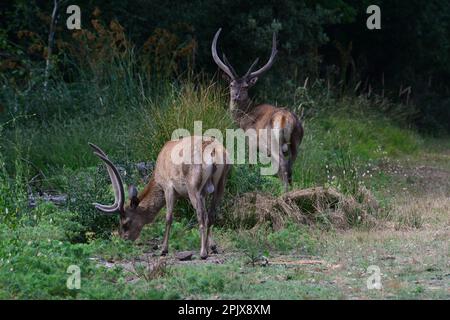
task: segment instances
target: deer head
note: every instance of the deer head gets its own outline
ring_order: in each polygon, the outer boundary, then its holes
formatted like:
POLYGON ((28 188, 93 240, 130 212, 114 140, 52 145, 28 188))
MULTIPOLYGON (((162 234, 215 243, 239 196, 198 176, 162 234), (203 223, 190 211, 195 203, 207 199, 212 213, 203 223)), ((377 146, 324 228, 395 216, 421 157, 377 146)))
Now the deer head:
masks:
POLYGON ((132 184, 129 188, 129 203, 125 206, 125 196, 123 183, 118 170, 115 165, 111 162, 106 154, 97 146, 91 143, 88 144, 94 149, 94 154, 100 158, 105 163, 113 188, 115 199, 114 203, 111 205, 105 205, 97 203, 93 203, 96 209, 108 215, 119 214, 120 218, 120 224, 119 233, 122 238, 133 241, 138 238, 143 227, 147 222, 148 218, 143 209, 139 207, 139 201, 137 189, 132 184))
POLYGON ((223 53, 223 62, 219 57, 217 53, 217 41, 221 31, 221 27, 216 33, 213 40, 211 49, 213 58, 218 67, 225 73, 230 84, 230 97, 232 105, 236 104, 240 105, 245 104, 248 100, 248 89, 253 86, 261 75, 271 68, 277 53, 276 42, 276 32, 273 33, 272 50, 269 60, 265 65, 256 71, 252 71, 259 61, 259 57, 254 61, 244 76, 239 77, 232 66, 223 53))

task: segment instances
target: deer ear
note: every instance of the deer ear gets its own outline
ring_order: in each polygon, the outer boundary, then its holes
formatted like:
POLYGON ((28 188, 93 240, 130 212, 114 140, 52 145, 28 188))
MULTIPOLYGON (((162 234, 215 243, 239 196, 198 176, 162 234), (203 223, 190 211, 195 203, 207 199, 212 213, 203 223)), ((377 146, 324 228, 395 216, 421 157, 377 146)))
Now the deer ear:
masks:
POLYGON ((248 81, 248 83, 251 87, 252 86, 258 81, 258 77, 254 77, 252 78, 248 81))
POLYGON ((138 192, 135 186, 134 185, 130 185, 128 194, 129 192, 130 205, 132 208, 136 208, 138 206, 139 202, 139 200, 137 196, 138 194, 138 192))
POLYGON ((222 73, 222 78, 228 82, 231 82, 232 80, 226 73, 222 73))

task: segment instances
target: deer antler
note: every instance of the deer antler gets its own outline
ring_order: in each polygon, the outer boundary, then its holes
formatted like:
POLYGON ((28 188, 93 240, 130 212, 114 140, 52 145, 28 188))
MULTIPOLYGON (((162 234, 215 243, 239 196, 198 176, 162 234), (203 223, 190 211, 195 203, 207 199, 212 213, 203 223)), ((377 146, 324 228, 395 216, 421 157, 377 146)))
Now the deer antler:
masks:
POLYGON ((121 179, 120 175, 117 169, 113 163, 109 159, 103 150, 97 146, 91 143, 88 144, 94 149, 94 154, 97 156, 106 164, 108 173, 113 187, 115 198, 115 202, 111 205, 104 205, 97 203, 93 203, 96 209, 101 211, 106 214, 112 214, 123 211, 125 199, 123 183, 121 179))
POLYGON ((235 78, 233 79, 238 78, 238 74, 237 73, 234 69, 231 64, 226 57, 225 53, 224 55, 223 53, 223 60, 226 66, 228 66, 230 70, 235 78))
POLYGON ((251 69, 256 65, 257 61, 254 62, 247 73, 247 76, 249 76, 249 78, 253 78, 259 76, 263 73, 267 71, 272 65, 277 54, 276 32, 273 33, 272 49, 270 57, 268 61, 263 67, 258 70, 254 72, 251 72, 251 69))
MULTIPOLYGON (((230 78, 234 80, 238 78, 237 74, 229 62, 224 53, 223 58, 223 62, 219 57, 217 53, 217 41, 219 36, 222 29, 220 27, 214 37, 211 48, 212 54, 214 60, 221 70, 225 72, 230 78)), ((253 68, 258 64, 259 58, 256 59, 252 64, 243 78, 253 78, 258 76, 267 71, 272 65, 277 54, 276 34, 274 31, 273 36, 272 51, 269 59, 267 63, 263 67, 256 71, 252 72, 253 68)))
POLYGON ((245 75, 244 78, 247 78, 250 74, 253 69, 259 61, 259 58, 257 58, 252 64, 245 75))
MULTIPOLYGON (((234 71, 232 67, 228 67, 225 63, 221 61, 217 53, 217 41, 220 33, 222 29, 220 28, 219 28, 214 37, 211 48, 213 58, 216 63, 222 71, 223 71, 233 80, 237 78, 237 76, 234 71)), ((224 56, 225 60, 227 59, 224 56)))

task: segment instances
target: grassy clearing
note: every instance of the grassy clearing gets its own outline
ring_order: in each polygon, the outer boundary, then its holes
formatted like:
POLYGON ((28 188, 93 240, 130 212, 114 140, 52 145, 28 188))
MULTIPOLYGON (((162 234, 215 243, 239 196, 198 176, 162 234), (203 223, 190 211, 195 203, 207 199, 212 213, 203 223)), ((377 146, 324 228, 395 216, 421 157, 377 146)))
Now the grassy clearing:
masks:
MULTIPOLYGON (((91 141, 103 147, 124 172, 125 183, 145 184, 135 165, 136 161, 154 162, 160 148, 177 127, 192 130, 194 121, 203 120, 203 130, 214 128, 222 129, 235 127, 226 111, 227 94, 221 84, 205 81, 201 77, 173 82, 161 81, 156 84, 127 69, 127 73, 113 70, 99 78, 86 76, 78 84, 55 83, 46 96, 30 90, 19 94, 7 90, 2 93, 2 102, 19 108, 19 116, 1 127, 0 170, 0 298, 23 299, 119 298, 154 299, 181 298, 285 298, 290 299, 339 298, 444 298, 448 291, 442 286, 448 267, 438 255, 445 247, 444 226, 448 226, 448 203, 445 196, 449 189, 425 189, 419 174, 395 174, 397 161, 411 165, 434 159, 432 163, 446 171, 447 141, 439 141, 432 144, 410 131, 397 126, 379 115, 363 118, 357 111, 347 115, 346 110, 366 110, 371 101, 361 98, 342 101, 332 97, 318 96, 309 107, 319 110, 305 118, 305 136, 293 174, 294 188, 331 187, 356 200, 362 186, 374 193, 386 215, 375 217, 383 222, 377 227, 389 229, 378 234, 377 228, 367 230, 355 224, 346 232, 314 225, 308 226, 290 223, 277 230, 269 222, 253 229, 233 223, 227 216, 231 204, 244 194, 257 191, 277 197, 283 188, 277 178, 260 176, 258 166, 236 165, 227 184, 226 200, 220 214, 222 219, 215 232, 222 253, 205 262, 196 259, 186 264, 174 263, 173 257, 162 263, 158 257, 164 226, 162 213, 155 224, 146 227, 138 242, 130 245, 116 236, 117 218, 104 216, 95 211, 91 202, 112 200, 112 192, 104 169, 92 155, 86 142, 91 141), (375 262, 386 272, 388 283, 381 293, 365 290, 366 267, 375 262), (27 206, 30 191, 35 195, 45 192, 67 194, 67 204, 61 207, 43 203, 32 209, 27 206), (66 288, 67 268, 74 263, 82 269, 82 286, 79 291, 66 288), (413 201, 412 190, 429 190, 422 196, 429 202, 413 201), (415 249, 432 251, 415 265, 411 257, 421 256, 415 249), (295 265, 294 261, 320 259, 320 264, 295 265), (410 197, 398 197, 404 188, 411 189, 410 197), (39 109, 49 104, 54 112, 45 114, 39 109), (429 225, 439 226, 439 232, 432 236, 429 225), (332 114, 325 110, 332 104, 338 105, 332 114), (275 264, 276 259, 292 262, 275 264)), ((170 251, 199 250, 199 236, 193 211, 187 201, 178 205, 170 242, 170 251)), ((436 180, 448 178, 447 174, 431 171, 436 180)), ((297 97, 285 104, 295 109, 297 97)))
MULTIPOLYGON (((148 252, 151 256, 159 250, 152 250, 148 241, 162 236, 156 228, 162 228, 162 221, 147 229, 141 240, 133 245, 115 237, 108 241, 99 239, 83 244, 71 244, 59 233, 52 232, 52 223, 41 221, 39 228, 23 228, 12 234, 10 230, 2 229, 2 238, 1 255, 7 259, 1 260, 1 283, 0 298, 38 298, 55 299, 60 298, 161 299, 198 298, 217 299, 332 299, 375 298, 397 299, 448 298, 448 259, 442 253, 448 246, 447 241, 448 233, 434 230, 415 232, 389 230, 373 232, 355 230, 343 233, 322 232, 294 227, 275 233, 269 233, 268 237, 255 235, 248 231, 219 231, 216 237, 227 252, 206 262, 197 259, 187 263, 176 263, 169 257, 169 263, 147 269, 147 260, 134 260, 148 252), (81 266, 82 280, 80 290, 68 290, 65 286, 68 275, 65 271, 70 264, 81 266), (371 265, 378 265, 382 272, 383 290, 367 290, 366 283, 368 277, 367 268, 371 265), (322 264, 304 265, 288 264, 306 259, 319 259, 322 264), (261 253, 267 258, 268 266, 263 260, 253 258, 261 253), (124 264, 134 262, 133 268, 127 268, 124 264), (107 261, 108 267, 93 257, 107 261), (284 264, 276 264, 280 257, 284 264), (257 253, 253 257, 252 249, 257 253)), ((186 228, 184 223, 178 223, 171 239, 171 249, 198 250, 198 236, 194 233, 186 233, 178 230, 186 228)), ((159 257, 151 257, 153 263, 159 257)))

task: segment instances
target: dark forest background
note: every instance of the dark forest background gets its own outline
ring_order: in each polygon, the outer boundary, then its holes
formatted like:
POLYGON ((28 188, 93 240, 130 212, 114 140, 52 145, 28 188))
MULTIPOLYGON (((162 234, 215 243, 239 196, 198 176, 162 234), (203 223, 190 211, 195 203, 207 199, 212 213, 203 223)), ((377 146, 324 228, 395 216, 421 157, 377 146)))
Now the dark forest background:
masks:
MULTIPOLYGON (((265 78, 265 84, 270 86, 302 83, 307 79, 311 83, 318 79, 325 79, 341 94, 380 94, 411 107, 406 112, 410 124, 424 132, 438 134, 450 131, 450 2, 445 0, 416 1, 390 1, 323 0, 311 1, 277 0, 245 1, 241 0, 145 1, 134 0, 92 1, 81 0, 73 2, 61 1, 55 37, 55 46, 52 59, 54 66, 51 75, 61 74, 68 83, 78 78, 82 64, 99 64, 111 57, 100 49, 102 42, 112 42, 117 50, 131 49, 142 58, 136 68, 147 68, 152 75, 176 77, 187 71, 214 73, 217 69, 211 58, 210 46, 213 35, 219 27, 223 28, 220 44, 237 70, 243 73, 256 56, 262 61, 269 56, 271 32, 278 31, 279 53, 277 61, 265 78), (65 11, 69 4, 79 4, 82 15, 82 31, 68 31, 65 25, 68 15, 65 11), (381 30, 367 30, 366 25, 366 9, 371 3, 381 7, 381 30)), ((29 80, 42 72, 47 57, 49 28, 54 1, 5 1, 0 4, 0 73, 8 86, 19 87, 29 85, 29 80)), ((2 114, 13 112, 3 104, 0 108, 2 114)))

